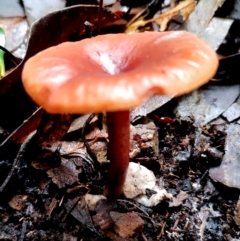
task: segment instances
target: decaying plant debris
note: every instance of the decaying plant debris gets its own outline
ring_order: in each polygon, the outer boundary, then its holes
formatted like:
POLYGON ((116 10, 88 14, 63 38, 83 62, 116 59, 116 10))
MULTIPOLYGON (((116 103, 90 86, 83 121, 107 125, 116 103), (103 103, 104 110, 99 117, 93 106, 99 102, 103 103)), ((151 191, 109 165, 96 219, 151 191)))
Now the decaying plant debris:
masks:
MULTIPOLYGON (((154 185, 141 190, 144 200, 151 201, 158 191, 165 193, 156 204, 143 205, 135 198, 122 196, 114 202, 109 203, 103 195, 103 189, 106 182, 108 137, 103 118, 99 116, 51 115, 36 107, 26 95, 19 81, 24 62, 31 56, 43 49, 64 41, 81 39, 91 34, 114 32, 154 30, 164 30, 170 27, 187 29, 204 38, 206 42, 213 33, 209 27, 217 9, 224 1, 216 0, 212 1, 202 0, 168 1, 167 7, 163 1, 142 1, 138 4, 134 3, 130 7, 122 1, 129 9, 125 12, 120 12, 118 2, 99 12, 98 2, 93 0, 90 7, 86 5, 59 11, 37 21, 30 32, 30 39, 24 59, 21 65, 8 59, 7 74, 0 82, 0 240, 125 240, 219 240, 236 241, 240 239, 240 230, 239 151, 237 147, 239 140, 239 96, 240 90, 238 81, 239 75, 237 64, 238 55, 226 58, 222 61, 215 77, 208 85, 188 95, 179 98, 169 97, 154 97, 143 105, 131 111, 131 141, 130 158, 136 168, 148 168, 154 185), (203 22, 197 26, 196 20, 204 11, 204 4, 209 4, 203 22), (46 28, 46 22, 61 25, 63 29, 46 28), (78 19, 79 15, 83 18, 82 25, 72 20, 78 19), (92 24, 90 28, 84 24, 85 20, 92 24), (137 15, 134 7, 141 7, 137 15), (99 16, 102 21, 99 26, 99 16)), ((237 54, 240 48, 237 40, 240 36, 238 29, 239 23, 235 21, 219 51, 223 55, 237 54)), ((234 20, 223 19, 219 22, 214 20, 217 24, 228 21, 221 31, 223 38, 234 20)), ((214 44, 210 43, 213 48, 219 49, 219 37, 214 44)), ((24 42, 19 41, 19 48, 24 51, 24 42)), ((15 54, 21 52, 11 48, 15 54)), ((221 12, 221 16, 233 16, 225 14, 221 12)), ((87 1, 79 1, 85 5, 87 1)))

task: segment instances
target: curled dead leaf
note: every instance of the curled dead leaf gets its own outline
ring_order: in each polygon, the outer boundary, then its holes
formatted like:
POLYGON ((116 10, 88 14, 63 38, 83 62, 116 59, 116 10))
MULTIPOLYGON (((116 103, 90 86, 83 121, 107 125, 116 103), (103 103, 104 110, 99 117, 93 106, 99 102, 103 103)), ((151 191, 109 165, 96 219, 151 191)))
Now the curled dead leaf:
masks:
POLYGON ((79 178, 78 175, 82 172, 81 163, 76 163, 73 159, 69 160, 62 158, 62 162, 60 167, 52 168, 48 170, 47 169, 47 174, 58 187, 61 188, 65 187, 66 183, 67 185, 71 185, 74 183, 78 182, 79 178))
POLYGON ((148 24, 151 23, 155 23, 159 25, 159 31, 163 31, 167 29, 168 26, 171 21, 175 21, 180 24, 184 22, 193 11, 195 9, 196 3, 194 0, 186 0, 182 2, 181 2, 175 7, 168 11, 158 16, 148 20, 139 19, 138 21, 134 22, 130 25, 127 28, 125 32, 128 33, 139 31, 138 30, 139 27, 143 27, 148 24))

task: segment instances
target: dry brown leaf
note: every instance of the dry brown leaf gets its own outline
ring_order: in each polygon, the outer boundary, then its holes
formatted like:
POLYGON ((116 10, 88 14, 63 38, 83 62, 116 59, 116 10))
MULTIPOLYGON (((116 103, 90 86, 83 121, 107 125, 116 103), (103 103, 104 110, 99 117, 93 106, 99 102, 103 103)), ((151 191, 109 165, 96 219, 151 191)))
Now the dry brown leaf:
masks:
POLYGON ((93 128, 90 133, 87 133, 85 137, 87 141, 88 140, 90 142, 95 142, 99 140, 100 139, 106 139, 108 138, 108 134, 105 129, 100 130, 99 128, 95 127, 94 126, 94 130, 93 128))
POLYGON ((83 197, 80 198, 78 197, 74 199, 68 199, 67 203, 64 204, 65 207, 67 211, 67 213, 71 213, 71 214, 81 225, 81 226, 85 227, 97 235, 100 236, 100 235, 93 224, 93 222, 88 209, 85 199, 84 195, 83 197))
POLYGON ((173 20, 182 23, 187 19, 191 12, 195 9, 196 3, 194 0, 186 0, 184 1, 179 3, 177 6, 170 10, 154 18, 147 20, 143 20, 141 19, 135 22, 129 26, 128 27, 125 32, 129 33, 132 32, 136 32, 139 27, 142 27, 150 23, 154 23, 154 22, 161 26, 159 30, 162 31, 166 30, 170 21, 173 20))
POLYGON ((181 205, 182 205, 183 202, 188 198, 188 194, 185 192, 184 191, 180 191, 180 192, 177 196, 172 198, 172 202, 169 203, 169 207, 177 207, 181 205))
POLYGON ((74 183, 78 182, 79 180, 78 176, 82 171, 81 165, 84 165, 80 162, 82 162, 82 160, 78 160, 78 158, 73 158, 70 160, 69 160, 62 158, 61 166, 59 167, 52 168, 48 170, 47 169, 47 174, 58 187, 61 188, 65 187, 65 185, 71 185, 74 183))

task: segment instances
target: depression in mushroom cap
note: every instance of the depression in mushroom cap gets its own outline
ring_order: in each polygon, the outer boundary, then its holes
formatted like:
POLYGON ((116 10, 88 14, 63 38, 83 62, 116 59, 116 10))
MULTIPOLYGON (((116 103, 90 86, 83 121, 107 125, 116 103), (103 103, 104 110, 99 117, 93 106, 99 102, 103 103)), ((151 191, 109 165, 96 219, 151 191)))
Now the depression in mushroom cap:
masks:
POLYGON ((28 60, 24 67, 22 77, 24 86, 27 92, 33 99, 36 102, 48 111, 52 113, 80 113, 127 110, 140 104, 153 94, 179 95, 189 92, 205 83, 214 75, 218 65, 218 60, 214 51, 209 48, 204 42, 193 35, 183 31, 177 32, 148 32, 131 34, 110 34, 98 36, 93 38, 71 43, 69 42, 44 50, 28 60), (55 74, 57 77, 54 81, 55 74))

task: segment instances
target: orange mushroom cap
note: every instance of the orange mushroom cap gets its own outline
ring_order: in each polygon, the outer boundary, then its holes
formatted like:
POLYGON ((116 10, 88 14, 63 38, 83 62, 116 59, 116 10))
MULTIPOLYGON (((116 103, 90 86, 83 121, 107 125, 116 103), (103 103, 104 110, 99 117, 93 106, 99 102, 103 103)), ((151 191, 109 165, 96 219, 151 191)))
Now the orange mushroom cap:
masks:
POLYGON ((208 47, 204 42, 195 36, 187 32, 181 31, 176 31, 172 32, 149 32, 130 34, 112 34, 102 35, 92 38, 82 40, 78 42, 67 42, 47 49, 39 53, 27 61, 24 67, 22 75, 23 84, 27 92, 35 102, 51 113, 85 113, 89 112, 118 111, 130 109, 142 103, 150 96, 155 94, 174 95, 180 95, 191 91, 206 83, 216 72, 218 65, 218 60, 215 52, 208 47))

